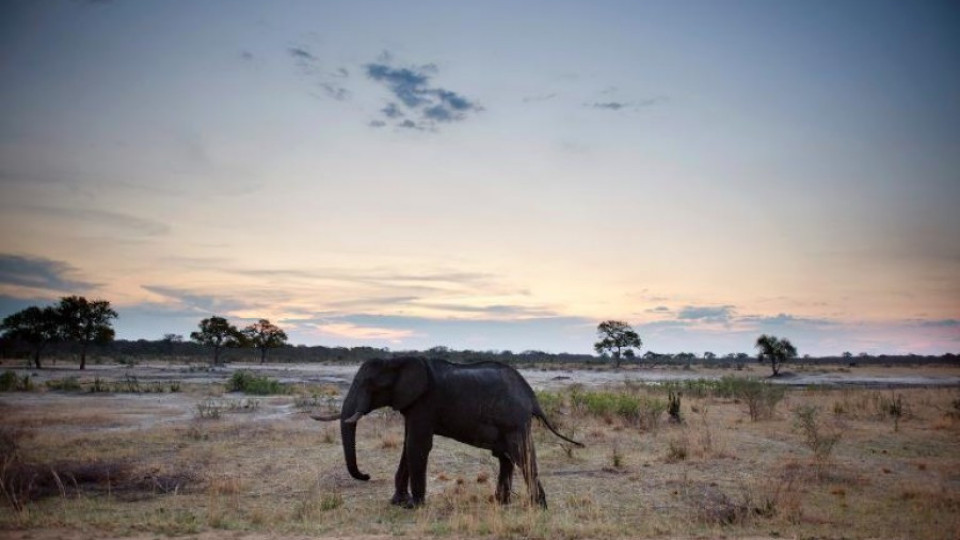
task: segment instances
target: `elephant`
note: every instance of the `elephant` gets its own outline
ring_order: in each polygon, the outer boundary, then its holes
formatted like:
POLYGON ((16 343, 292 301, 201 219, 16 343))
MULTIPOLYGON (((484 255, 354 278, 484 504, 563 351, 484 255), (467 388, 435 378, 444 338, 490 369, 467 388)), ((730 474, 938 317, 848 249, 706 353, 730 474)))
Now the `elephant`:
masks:
POLYGON ((353 478, 366 482, 371 477, 358 469, 356 455, 356 427, 359 419, 374 410, 388 406, 400 412, 404 419, 404 437, 402 454, 395 475, 395 491, 390 504, 411 508, 423 505, 425 500, 427 463, 435 435, 445 436, 466 444, 489 450, 499 461, 499 474, 495 495, 500 504, 509 503, 514 465, 520 467, 532 502, 547 508, 545 493, 539 481, 535 450, 531 434, 532 418, 537 417, 555 436, 580 447, 584 445, 559 433, 547 419, 532 389, 516 369, 500 363, 488 361, 459 365, 443 360, 412 356, 386 359, 369 359, 361 365, 344 400, 339 414, 310 416, 319 421, 339 420, 346 467, 353 478))

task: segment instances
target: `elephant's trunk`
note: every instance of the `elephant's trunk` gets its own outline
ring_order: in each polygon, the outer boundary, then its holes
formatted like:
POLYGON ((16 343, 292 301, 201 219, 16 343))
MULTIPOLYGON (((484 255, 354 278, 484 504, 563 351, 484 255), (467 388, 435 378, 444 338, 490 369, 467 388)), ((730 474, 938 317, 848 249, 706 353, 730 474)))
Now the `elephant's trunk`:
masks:
POLYGON ((341 413, 341 435, 346 465, 350 475, 356 479, 364 481, 370 480, 370 476, 360 471, 357 466, 356 453, 356 436, 357 420, 365 413, 369 403, 369 397, 364 395, 355 385, 350 390, 344 401, 341 413))
POLYGON ((343 421, 341 423, 341 435, 343 443, 344 452, 347 468, 351 476, 359 480, 366 481, 370 479, 369 475, 361 472, 357 466, 355 441, 356 437, 356 423, 350 423, 343 421))

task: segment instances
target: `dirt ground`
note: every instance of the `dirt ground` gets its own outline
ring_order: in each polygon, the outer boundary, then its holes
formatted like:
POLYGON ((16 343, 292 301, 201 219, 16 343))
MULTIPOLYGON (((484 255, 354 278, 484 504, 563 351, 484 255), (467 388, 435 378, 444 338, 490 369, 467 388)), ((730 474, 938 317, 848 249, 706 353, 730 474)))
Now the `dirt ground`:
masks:
MULTIPOLYGON (((787 379, 790 388, 769 419, 752 421, 742 400, 688 392, 683 398, 683 423, 670 423, 664 414, 653 424, 609 414, 589 414, 573 406, 573 393, 622 393, 648 403, 667 397, 645 381, 713 380, 725 375, 767 377, 765 365, 743 370, 523 370, 523 375, 546 397, 558 400, 551 413, 562 431, 588 444, 583 451, 565 447, 543 428, 535 433, 541 476, 551 507, 546 513, 517 502, 526 495, 521 481, 514 481, 515 503, 505 508, 490 502, 497 463, 487 452, 437 437, 428 470, 428 506, 413 512, 388 505, 403 427, 396 412, 375 413, 362 420, 358 432, 360 468, 374 477, 369 483, 352 481, 344 469, 337 426, 310 421, 307 412, 335 409, 357 366, 286 365, 282 366, 234 365, 213 370, 200 366, 151 363, 138 366, 94 365, 83 374, 71 366, 40 370, 17 370, 17 376, 31 375, 34 391, 0 393, 0 432, 15 438, 23 470, 35 475, 35 496, 16 512, 6 500, 0 501, 0 537, 13 539, 104 538, 152 539, 172 536, 202 540, 332 538, 371 539, 397 536, 462 538, 805 537, 958 537, 960 523, 960 367, 796 369, 787 379), (225 382, 241 368, 287 383, 289 393, 259 397, 225 391, 225 382), (826 460, 817 460, 796 427, 798 410, 818 406, 820 438, 837 435, 839 441, 826 460), (894 419, 883 411, 902 400, 902 412, 894 419), (796 383, 804 378, 829 382, 806 388, 796 383), (98 383, 110 391, 91 392, 98 383)), ((9 461, 0 472, 14 479, 9 461)))

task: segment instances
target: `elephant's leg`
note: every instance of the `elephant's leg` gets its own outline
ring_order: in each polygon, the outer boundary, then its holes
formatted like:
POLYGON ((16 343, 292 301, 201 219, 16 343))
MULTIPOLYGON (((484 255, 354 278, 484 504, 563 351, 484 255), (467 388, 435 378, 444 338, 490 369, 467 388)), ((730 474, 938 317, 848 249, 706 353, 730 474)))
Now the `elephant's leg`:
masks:
POLYGON ((412 497, 406 506, 410 507, 419 506, 425 502, 427 464, 429 454, 432 448, 433 431, 432 426, 425 422, 412 421, 408 417, 406 433, 404 455, 406 464, 408 468, 409 481, 412 497))
POLYGON ((496 452, 494 455, 498 458, 500 467, 495 497, 500 504, 509 504, 512 487, 512 480, 514 465, 509 456, 502 452, 496 452))
POLYGON ((395 476, 395 492, 391 500, 391 504, 400 506, 404 506, 408 504, 410 500, 409 485, 410 476, 409 471, 408 460, 406 454, 406 435, 398 466, 395 476))
POLYGON ((527 488, 531 502, 539 505, 544 508, 547 508, 545 493, 539 480, 535 448, 533 442, 529 424, 517 437, 517 442, 514 446, 516 455, 515 457, 521 469, 527 488))

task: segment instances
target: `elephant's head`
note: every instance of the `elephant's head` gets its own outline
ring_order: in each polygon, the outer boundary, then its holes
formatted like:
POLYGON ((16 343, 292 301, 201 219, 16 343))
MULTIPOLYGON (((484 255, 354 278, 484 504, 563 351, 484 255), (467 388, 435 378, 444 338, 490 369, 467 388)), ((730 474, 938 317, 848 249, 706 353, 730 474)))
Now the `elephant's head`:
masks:
POLYGON ((399 411, 403 411, 413 404, 429 387, 429 372, 425 360, 421 358, 399 358, 386 360, 380 359, 368 360, 361 365, 345 398, 339 415, 327 416, 313 416, 318 420, 340 420, 342 441, 347 469, 354 478, 366 481, 371 477, 361 472, 357 467, 356 454, 356 423, 361 417, 378 408, 389 406, 399 411))

